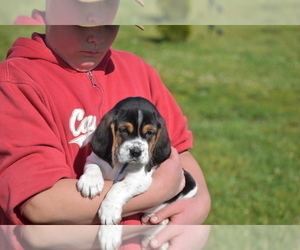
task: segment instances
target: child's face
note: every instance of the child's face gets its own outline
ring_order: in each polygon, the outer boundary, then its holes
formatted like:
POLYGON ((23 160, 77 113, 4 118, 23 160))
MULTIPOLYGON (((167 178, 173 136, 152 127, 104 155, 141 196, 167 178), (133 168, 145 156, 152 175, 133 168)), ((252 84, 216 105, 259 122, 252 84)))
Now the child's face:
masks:
POLYGON ((116 38, 120 26, 113 25, 89 27, 74 26, 68 25, 49 25, 46 29, 46 42, 48 47, 74 69, 81 72, 86 72, 95 68, 102 60, 116 38))

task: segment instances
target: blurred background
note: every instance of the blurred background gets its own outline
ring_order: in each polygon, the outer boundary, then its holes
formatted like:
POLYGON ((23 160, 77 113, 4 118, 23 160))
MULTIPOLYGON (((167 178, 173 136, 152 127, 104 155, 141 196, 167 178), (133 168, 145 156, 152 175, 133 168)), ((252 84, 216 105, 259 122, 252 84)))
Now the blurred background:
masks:
MULTIPOLYGON (((114 45, 116 49, 125 50, 135 53, 155 67, 183 110, 188 119, 189 127, 194 135, 194 147, 191 151, 203 169, 212 197, 212 210, 205 224, 213 224, 224 225, 237 224, 241 225, 252 224, 281 225, 300 224, 299 200, 300 166, 299 142, 300 134, 300 80, 300 26, 220 26, 216 25, 182 26, 165 26, 145 25, 145 31, 141 31, 133 26, 122 26, 118 37, 114 45)), ((33 31, 44 32, 44 26, 0 26, 0 61, 4 60, 6 52, 16 38, 20 36, 30 37, 33 31)))
MULTIPOLYGON (((272 24, 276 25, 280 24, 291 25, 300 24, 300 19, 299 10, 300 4, 299 0, 242 0, 183 0, 144 0, 145 5, 143 8, 133 0, 121 0, 117 17, 115 23, 124 25, 135 24, 179 24, 202 25, 220 24, 229 25, 233 24, 246 25, 272 24)), ((1 0, 0 5, 0 25, 7 25, 12 24, 17 15, 23 15, 30 16, 32 9, 45 10, 45 0, 1 0)))

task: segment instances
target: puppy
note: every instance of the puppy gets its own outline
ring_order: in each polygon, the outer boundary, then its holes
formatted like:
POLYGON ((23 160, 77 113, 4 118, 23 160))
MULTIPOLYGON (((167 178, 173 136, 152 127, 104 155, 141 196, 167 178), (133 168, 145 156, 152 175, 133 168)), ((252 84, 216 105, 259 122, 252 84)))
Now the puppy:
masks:
MULTIPOLYGON (((122 218, 122 209, 125 203, 133 197, 146 191, 150 186, 152 182, 152 175, 158 165, 165 161, 170 156, 171 150, 171 146, 164 120, 152 103, 141 97, 129 97, 117 103, 115 107, 106 114, 95 131, 91 141, 92 153, 87 159, 84 169, 84 173, 77 183, 77 188, 83 196, 92 198, 101 193, 104 184, 104 180, 113 180, 114 184, 108 192, 100 207, 98 214, 102 225, 109 225, 118 224, 122 218)), ((145 211, 148 217, 169 203, 181 198, 193 197, 197 191, 197 187, 196 183, 189 173, 185 172, 186 184, 184 189, 180 193, 170 200, 158 207, 145 211)))

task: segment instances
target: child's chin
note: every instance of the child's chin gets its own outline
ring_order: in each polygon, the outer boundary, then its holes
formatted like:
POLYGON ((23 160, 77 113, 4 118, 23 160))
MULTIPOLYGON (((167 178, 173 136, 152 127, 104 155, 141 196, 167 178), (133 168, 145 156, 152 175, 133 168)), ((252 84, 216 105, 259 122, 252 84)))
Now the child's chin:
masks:
POLYGON ((96 63, 92 62, 86 62, 80 65, 76 65, 78 66, 73 67, 74 69, 80 72, 87 72, 93 70, 97 65, 96 63))

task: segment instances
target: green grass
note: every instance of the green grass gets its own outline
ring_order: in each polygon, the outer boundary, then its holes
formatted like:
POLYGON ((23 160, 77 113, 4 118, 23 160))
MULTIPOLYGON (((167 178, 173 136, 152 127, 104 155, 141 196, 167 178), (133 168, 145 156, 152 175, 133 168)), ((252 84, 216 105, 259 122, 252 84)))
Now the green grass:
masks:
MULTIPOLYGON (((212 197, 212 211, 205 224, 300 224, 300 204, 299 193, 300 171, 299 165, 300 111, 300 52, 299 48, 300 26, 219 26, 211 30, 204 26, 194 26, 192 35, 186 43, 167 43, 160 40, 160 35, 154 26, 146 26, 146 30, 142 32, 132 26, 124 26, 121 30, 114 47, 138 54, 157 69, 165 83, 173 94, 188 118, 189 126, 194 134, 194 147, 191 151, 203 169, 212 197), (223 35, 217 35, 217 29, 223 29, 223 35)), ((38 27, 26 27, 0 26, 0 56, 2 60, 12 41, 19 35, 28 35, 38 27)))
POLYGON ((207 250, 210 249, 218 249, 222 250, 233 249, 242 249, 246 250, 255 249, 271 249, 275 250, 290 249, 296 249, 299 244, 299 226, 269 226, 239 226, 241 225, 233 226, 221 226, 217 225, 211 227, 209 238, 203 249, 207 250))

